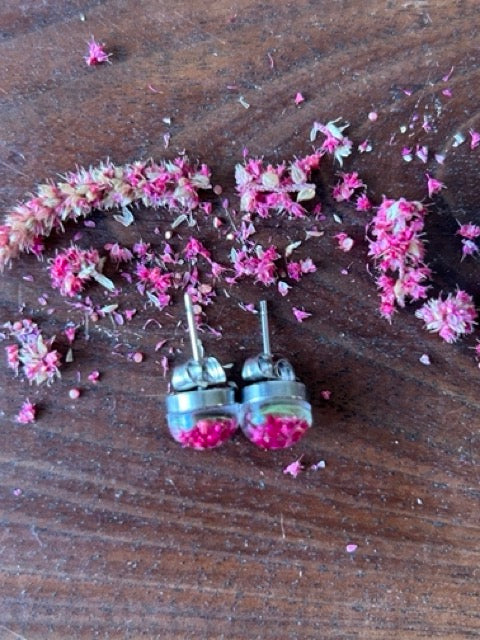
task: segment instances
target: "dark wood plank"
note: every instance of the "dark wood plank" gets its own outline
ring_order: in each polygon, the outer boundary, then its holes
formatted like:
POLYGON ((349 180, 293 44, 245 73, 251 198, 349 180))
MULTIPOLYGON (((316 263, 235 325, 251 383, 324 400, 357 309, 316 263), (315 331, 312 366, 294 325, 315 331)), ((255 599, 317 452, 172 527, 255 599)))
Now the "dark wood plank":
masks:
MULTIPOLYGON (((365 268, 364 215, 336 205, 357 244, 350 254, 339 253, 330 237, 341 228, 332 220, 333 204, 326 196, 325 236, 302 245, 298 256, 311 255, 319 268, 282 299, 273 291, 246 283, 219 297, 208 311, 208 322, 224 331, 221 341, 205 336, 205 345, 223 362, 231 362, 238 382, 242 359, 259 349, 256 318, 238 309, 238 301, 270 300, 274 349, 289 356, 312 393, 316 427, 291 451, 263 452, 239 436, 218 450, 200 453, 180 448, 167 434, 163 405, 167 385, 155 344, 166 337, 176 350, 172 365, 185 358, 186 336, 180 297, 163 316, 143 309, 128 325, 115 329, 106 319, 90 326, 89 340, 82 329, 74 347, 75 358, 52 387, 29 388, 0 366, 2 448, 0 454, 0 638, 196 638, 295 639, 474 638, 480 633, 479 600, 478 368, 473 357, 474 336, 451 347, 423 331, 411 307, 397 314, 391 326, 378 317, 375 285, 365 268), (306 463, 326 459, 326 469, 289 478, 282 468, 303 453, 306 463), (32 425, 18 425, 13 418, 26 395, 40 406, 39 420, 32 425), (300 326, 291 315, 291 305, 305 306, 314 316, 300 326), (137 365, 123 356, 134 349, 145 353, 145 361, 137 365), (97 387, 84 382, 94 368, 103 374, 97 387), (78 401, 69 400, 68 389, 79 384, 84 391, 78 401), (430 368, 418 363, 422 353, 430 354, 430 368), (143 327, 147 319, 155 316, 163 325, 143 327), (324 388, 333 391, 328 403, 319 394, 324 388), (354 555, 344 549, 351 542, 359 545, 354 555)), ((128 0, 22 3, 7 0, 0 10, 0 202, 5 212, 43 180, 109 157, 118 163, 175 155, 183 149, 207 163, 235 207, 233 168, 244 147, 273 161, 307 153, 311 122, 343 116, 357 143, 369 136, 375 149, 346 165, 360 172, 377 204, 383 196, 425 198, 424 165, 401 161, 403 139, 415 144, 420 138, 400 135, 415 113, 433 115, 435 128, 420 139, 433 151, 448 151, 445 166, 427 165, 447 186, 428 219, 429 259, 438 289, 451 290, 459 283, 479 299, 478 262, 460 262, 455 220, 478 220, 478 159, 467 143, 452 149, 453 134, 480 127, 476 92, 480 74, 477 51, 478 9, 476 1, 401 2, 307 1, 293 3, 223 2, 128 0), (91 33, 113 52, 112 64, 88 69, 82 59, 91 33), (442 95, 442 77, 453 67, 450 99, 442 95), (298 109, 292 100, 298 90, 307 98, 298 109), (172 134, 170 150, 164 151, 163 133, 172 134), (367 119, 371 109, 380 114, 376 124, 367 119), (245 110, 237 100, 241 94, 251 106, 245 110)), ((19 305, 49 333, 60 335, 67 320, 82 320, 51 288, 44 264, 24 255, 1 278, 0 322, 19 317, 19 305), (41 293, 48 293, 48 306, 38 304, 41 293)), ((98 215, 96 229, 84 229, 82 242, 100 247, 114 236, 128 244, 169 228, 170 218, 164 213, 140 209, 134 227, 120 229, 107 215, 98 215)), ((302 236, 306 222, 271 219, 264 222, 260 237, 285 244, 302 236)), ((198 235, 224 261, 229 244, 200 216, 198 235)), ((72 239, 75 227, 48 242, 49 255, 72 239)), ((334 168, 325 162, 319 175, 325 190, 334 180, 334 168)), ((121 295, 125 307, 142 307, 132 286, 121 295)))

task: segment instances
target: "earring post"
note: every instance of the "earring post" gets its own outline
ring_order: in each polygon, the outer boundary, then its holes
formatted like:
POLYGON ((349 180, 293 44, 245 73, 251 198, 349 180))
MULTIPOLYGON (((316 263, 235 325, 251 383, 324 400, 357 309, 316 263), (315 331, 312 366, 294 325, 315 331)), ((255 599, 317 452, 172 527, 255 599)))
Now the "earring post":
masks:
POLYGON ((261 300, 259 304, 260 310, 261 329, 262 333, 263 350, 263 354, 271 357, 271 350, 269 333, 268 316, 267 303, 265 300, 261 300))
POLYGON ((187 317, 188 329, 190 338, 193 361, 200 362, 200 343, 198 337, 196 325, 194 316, 192 300, 189 294, 185 293, 184 297, 184 301, 187 317))

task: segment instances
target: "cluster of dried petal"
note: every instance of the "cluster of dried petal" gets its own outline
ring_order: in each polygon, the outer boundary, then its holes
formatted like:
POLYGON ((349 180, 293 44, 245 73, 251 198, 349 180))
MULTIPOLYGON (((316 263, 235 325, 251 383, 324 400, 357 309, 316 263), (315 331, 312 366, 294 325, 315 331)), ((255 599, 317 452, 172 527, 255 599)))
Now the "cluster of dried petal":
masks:
POLYGON ((28 400, 24 401, 16 417, 16 421, 21 424, 27 424, 31 423, 35 421, 37 409, 36 405, 32 403, 28 400))
POLYGON ((299 203, 314 199, 316 191, 315 184, 310 182, 312 170, 319 168, 322 153, 315 152, 311 155, 297 159, 289 164, 283 163, 276 166, 270 165, 264 166, 263 160, 258 158, 246 159, 244 164, 237 164, 235 168, 236 189, 240 197, 240 209, 245 212, 258 214, 262 218, 270 217, 275 212, 279 214, 285 213, 292 217, 303 217, 306 213, 305 208, 299 203))
POLYGON ((369 226, 370 237, 368 237, 369 251, 380 274, 377 279, 381 297, 380 310, 381 316, 391 321, 396 306, 405 307, 406 299, 417 300, 426 298, 427 286, 424 282, 430 277, 431 272, 424 262, 425 249, 422 234, 427 210, 423 204, 417 201, 408 201, 404 199, 394 200, 384 198, 369 226))
POLYGON ((164 207, 175 212, 191 213, 200 206, 199 190, 211 189, 209 168, 204 164, 198 167, 190 163, 187 157, 181 156, 172 161, 139 161, 121 166, 108 162, 88 169, 82 168, 75 172, 68 173, 61 182, 38 185, 36 194, 28 200, 17 205, 6 217, 4 224, 0 226, 0 270, 23 251, 39 253, 42 249, 39 239, 50 235, 54 229, 62 229, 65 222, 87 216, 96 210, 111 210, 119 207, 128 210, 129 205, 142 204, 146 207, 164 207))
POLYGON ((325 125, 318 122, 314 122, 310 133, 310 140, 314 142, 319 132, 325 136, 320 148, 317 153, 321 155, 326 154, 332 155, 341 167, 343 164, 343 159, 351 154, 352 146, 352 141, 342 132, 349 127, 349 123, 340 124, 341 118, 329 122, 325 125))
POLYGON ((230 284, 235 284, 238 279, 244 277, 252 277, 255 281, 268 286, 277 282, 278 278, 278 269, 276 263, 280 256, 275 245, 272 245, 265 250, 260 244, 250 248, 245 247, 239 251, 232 249, 231 258, 235 272, 235 276, 231 278, 227 276, 226 281, 230 284))
POLYGON ((88 55, 84 56, 85 61, 88 66, 95 66, 106 62, 110 62, 111 53, 107 53, 105 49, 105 44, 98 42, 92 37, 88 44, 88 55))
POLYGON ((309 423, 302 418, 293 416, 287 416, 271 414, 267 414, 263 422, 259 424, 255 424, 247 419, 244 429, 246 435, 253 443, 262 448, 267 449, 273 449, 286 448, 294 445, 304 434, 309 427, 309 423))
POLYGON ((472 223, 466 223, 468 224, 459 225, 459 229, 456 233, 462 237, 462 260, 466 257, 476 254, 479 250, 479 246, 475 241, 480 235, 480 226, 476 225, 472 223))
POLYGON ((238 427, 237 422, 235 418, 220 417, 206 418, 199 419, 193 428, 187 431, 180 431, 171 435, 185 447, 190 447, 198 450, 202 450, 219 446, 232 437, 238 427))
POLYGON ((448 343, 452 343, 462 336, 473 332, 477 314, 472 297, 464 291, 458 290, 454 295, 450 293, 445 299, 441 297, 429 299, 414 315, 423 320, 428 331, 438 333, 440 337, 448 343))
POLYGON ((16 375, 21 371, 30 383, 40 384, 44 382, 51 383, 55 377, 59 377, 60 355, 56 350, 51 348, 55 337, 45 339, 37 324, 28 319, 24 319, 13 323, 3 325, 11 337, 15 338, 19 344, 14 344, 6 346, 7 363, 9 368, 13 369, 16 375))
POLYGON ((103 266, 103 260, 95 249, 82 249, 75 245, 73 245, 59 252, 58 252, 51 262, 49 270, 51 279, 52 287, 58 289, 62 296, 73 297, 79 294, 90 280, 94 279, 110 290, 114 289, 113 283, 101 273, 103 266))

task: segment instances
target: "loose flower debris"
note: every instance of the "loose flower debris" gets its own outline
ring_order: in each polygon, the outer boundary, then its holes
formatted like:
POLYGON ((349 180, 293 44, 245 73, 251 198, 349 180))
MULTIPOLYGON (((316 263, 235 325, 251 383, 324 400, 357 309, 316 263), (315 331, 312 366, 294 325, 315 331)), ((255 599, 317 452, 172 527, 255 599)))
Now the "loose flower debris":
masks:
MULTIPOLYGON (((326 233, 310 223, 327 220, 318 197, 326 188, 319 185, 318 171, 326 156, 342 167, 356 149, 361 153, 373 151, 368 138, 356 144, 345 134, 350 125, 339 118, 326 123, 314 122, 309 135, 313 148, 306 155, 273 165, 261 158, 250 158, 245 149, 243 162, 235 167, 236 190, 239 197, 239 213, 224 199, 218 213, 211 198, 223 194, 220 184, 212 189, 210 168, 190 162, 184 154, 172 160, 137 162, 121 166, 109 162, 66 174, 59 182, 40 185, 33 196, 13 208, 0 227, 0 270, 25 251, 41 258, 45 250, 44 239, 56 231, 62 231, 66 222, 83 222, 93 230, 96 222, 86 218, 96 211, 121 210, 111 217, 125 227, 133 226, 139 205, 167 211, 173 217, 162 248, 140 240, 128 247, 112 241, 100 247, 81 248, 82 231, 76 234, 70 247, 60 250, 47 262, 53 288, 86 315, 85 337, 88 341, 88 320, 110 317, 117 328, 132 320, 139 309, 121 309, 121 283, 133 285, 148 304, 163 312, 175 302, 178 288, 191 294, 198 326, 218 336, 222 333, 205 323, 207 307, 215 302, 221 286, 233 286, 241 280, 250 279, 256 286, 274 286, 281 297, 288 296, 295 284, 318 268, 311 257, 293 260, 292 254, 303 242, 295 239, 284 249, 275 242, 261 242, 256 239, 264 219, 284 216, 306 222, 305 241, 318 242, 326 233), (193 230, 198 215, 211 216, 212 226, 233 244, 228 259, 218 256, 193 233, 177 237, 171 245, 170 240, 180 226, 193 230), (90 291, 99 283, 106 289, 107 304, 92 303, 90 291)), ((425 302, 414 314, 449 344, 474 331, 477 314, 471 295, 461 290, 428 298, 428 293, 434 284, 432 272, 426 261, 425 219, 432 206, 422 202, 384 196, 382 202, 375 208, 366 184, 356 171, 341 172, 330 192, 333 200, 365 214, 373 210, 366 238, 380 296, 380 315, 391 322, 395 313, 407 303, 425 302)), ((38 326, 30 319, 4 324, 4 337, 16 340, 6 347, 7 363, 16 375, 22 374, 30 382, 50 384, 60 374, 61 356, 53 346, 54 338, 45 338, 38 326)), ((445 162, 449 152, 436 153, 419 139, 403 147, 401 154, 406 162, 445 162)), ((459 223, 463 259, 477 254, 480 229, 475 223, 459 223)), ((427 133, 436 127, 434 115, 413 113, 408 124, 400 128, 401 135, 417 129, 427 133)), ((110 55, 92 38, 85 60, 89 66, 109 61, 110 55)), ((430 172, 425 172, 427 197, 438 196, 447 186, 430 172)), ((343 231, 335 235, 340 250, 350 251, 355 241, 343 231)), ((299 323, 313 314, 293 305, 292 313, 299 323)), ((456 132, 449 141, 452 148, 463 144, 466 138, 462 132, 456 132)), ((63 330, 70 346, 75 339, 78 323, 63 330)), ((480 146, 480 133, 469 130, 471 151, 480 146)), ((239 301, 238 306, 255 314, 255 306, 239 301)), ((160 362, 165 377, 169 366, 167 355, 160 362)), ((40 295, 39 304, 50 305, 47 294, 40 295)), ((88 375, 89 382, 98 382, 98 371, 88 375)), ((305 100, 299 91, 294 98, 297 106, 305 100)), ((375 122, 379 115, 373 111, 367 115, 370 122, 375 122)), ((144 355, 135 351, 133 360, 140 363, 144 355)), ((343 214, 334 213, 334 220, 341 225, 343 214)), ((243 107, 250 107, 241 96, 243 107)), ((427 365, 425 355, 419 360, 427 365)))
POLYGON ((105 49, 105 44, 97 42, 92 35, 92 37, 88 44, 88 54, 83 58, 88 66, 94 66, 108 62, 110 62, 111 53, 107 53, 105 49))
POLYGON ((36 418, 37 409, 35 404, 31 403, 28 399, 23 403, 19 412, 16 417, 16 422, 23 424, 28 424, 34 422, 36 418))
POLYGON ((291 463, 287 466, 284 468, 283 472, 284 474, 288 474, 295 478, 298 476, 301 471, 305 468, 303 464, 301 462, 301 456, 300 458, 291 463))

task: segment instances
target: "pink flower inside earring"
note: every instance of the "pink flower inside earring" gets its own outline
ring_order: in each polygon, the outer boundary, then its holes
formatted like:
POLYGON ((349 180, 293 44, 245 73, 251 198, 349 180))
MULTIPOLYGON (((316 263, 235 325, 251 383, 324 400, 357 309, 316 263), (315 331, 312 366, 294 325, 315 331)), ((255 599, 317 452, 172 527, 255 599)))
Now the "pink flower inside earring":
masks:
POLYGON ((241 427, 247 438, 260 447, 267 449, 278 449, 292 446, 303 436, 312 423, 312 413, 311 406, 307 399, 306 388, 304 384, 297 380, 292 365, 285 359, 274 359, 271 352, 268 326, 267 305, 265 301, 260 301, 260 314, 263 343, 263 352, 257 356, 246 360, 242 370, 242 379, 248 383, 242 390, 243 414, 241 427))
POLYGON ((235 400, 235 388, 227 384, 225 371, 216 358, 204 356, 202 344, 198 338, 193 309, 192 301, 189 295, 185 294, 185 302, 192 353, 192 358, 185 363, 174 368, 171 381, 173 392, 167 395, 166 402, 168 427, 173 438, 184 446, 196 449, 205 449, 217 447, 230 438, 238 427, 238 405, 235 400))

